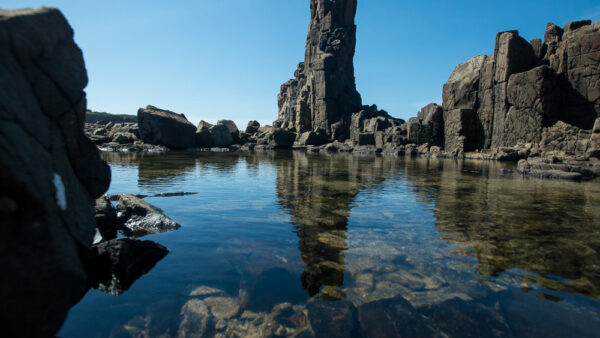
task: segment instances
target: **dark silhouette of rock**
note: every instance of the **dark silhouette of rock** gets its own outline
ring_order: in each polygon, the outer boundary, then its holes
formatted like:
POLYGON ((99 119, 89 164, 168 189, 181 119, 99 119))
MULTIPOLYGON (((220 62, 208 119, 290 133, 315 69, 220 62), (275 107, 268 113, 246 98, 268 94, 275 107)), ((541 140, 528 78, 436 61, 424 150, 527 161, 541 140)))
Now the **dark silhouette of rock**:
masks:
POLYGON ((97 244, 92 247, 92 255, 87 264, 90 285, 101 290, 101 291, 115 295, 119 295, 128 290, 134 282, 153 268, 153 266, 170 252, 163 246, 151 241, 143 241, 125 238, 119 238, 97 244))
POLYGON ((118 210, 117 219, 118 224, 121 225, 121 231, 128 236, 141 237, 148 234, 159 233, 178 229, 180 225, 162 213, 162 210, 153 206, 141 199, 129 194, 122 194, 118 196, 117 205, 118 210))
POLYGON ((234 141, 230 129, 226 125, 222 124, 218 124, 210 128, 210 136, 212 137, 213 143, 215 147, 226 147, 231 145, 234 141))
POLYGON ((116 210, 106 195, 96 199, 94 210, 95 212, 96 225, 99 233, 103 240, 108 240, 116 238, 117 234, 117 223, 116 225, 117 214, 116 210))
POLYGON ((258 121, 254 120, 253 121, 249 121, 245 131, 246 133, 251 135, 254 134, 259 131, 260 125, 260 124, 258 121))
POLYGON ((304 62, 299 64, 294 74, 295 78, 282 85, 278 98, 279 115, 273 126, 301 133, 319 128, 324 129, 328 135, 346 139, 350 114, 361 109, 361 97, 356 90, 353 63, 356 39, 356 28, 354 21, 357 4, 356 0, 310 0, 311 19, 307 38, 304 62))
POLYGON ((188 121, 185 115, 176 113, 149 105, 145 108, 138 109, 138 118, 139 132, 142 140, 146 143, 165 146, 174 149, 186 149, 194 146, 196 141, 196 127, 188 121))
POLYGON ((86 137, 83 130, 86 110, 86 97, 84 89, 87 83, 87 75, 81 50, 73 41, 73 31, 59 10, 51 8, 40 8, 9 11, 0 10, 0 114, 0 225, 1 288, 3 336, 54 336, 60 327, 68 311, 87 291, 86 274, 80 255, 88 251, 93 239, 96 225, 93 208, 94 201, 106 191, 110 182, 110 168, 100 157, 95 144, 86 137))

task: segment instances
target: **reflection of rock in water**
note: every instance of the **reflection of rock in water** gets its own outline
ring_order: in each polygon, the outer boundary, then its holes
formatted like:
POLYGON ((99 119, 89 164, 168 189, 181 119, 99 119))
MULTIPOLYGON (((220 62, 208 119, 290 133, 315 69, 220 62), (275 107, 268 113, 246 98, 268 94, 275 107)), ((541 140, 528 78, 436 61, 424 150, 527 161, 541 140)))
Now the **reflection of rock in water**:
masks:
POLYGON ((578 183, 507 178, 498 175, 502 163, 440 161, 436 160, 417 160, 407 170, 407 176, 413 181, 421 195, 431 196, 435 199, 437 227, 440 232, 445 233, 444 239, 462 246, 474 249, 474 251, 465 250, 460 253, 477 256, 481 275, 494 276, 511 269, 519 269, 529 272, 521 275, 523 281, 536 283, 550 289, 578 293, 600 298, 600 211, 600 196, 597 186, 578 183), (441 166, 443 170, 425 180, 423 172, 441 166), (479 170, 480 176, 467 173, 479 170))
POLYGON ((128 290, 133 283, 143 275, 152 269, 158 261, 159 261, 170 252, 163 246, 151 241, 142 241, 125 238, 119 238, 97 244, 92 247, 93 256, 88 263, 88 270, 89 282, 92 286, 110 294, 119 295, 128 290))
POLYGON ((281 205, 290 211, 292 222, 298 225, 299 246, 303 260, 306 264, 302 279, 302 285, 311 297, 321 292, 324 299, 343 299, 345 294, 338 288, 344 281, 344 252, 347 246, 346 242, 347 224, 354 199, 361 188, 383 180, 381 172, 381 158, 365 158, 344 155, 328 156, 315 156, 304 153, 293 153, 293 161, 278 162, 277 192, 281 205))
POLYGON ((178 179, 194 170, 196 162, 195 158, 184 152, 167 152, 157 157, 150 154, 141 157, 138 166, 138 183, 141 185, 151 185, 156 183, 178 179))

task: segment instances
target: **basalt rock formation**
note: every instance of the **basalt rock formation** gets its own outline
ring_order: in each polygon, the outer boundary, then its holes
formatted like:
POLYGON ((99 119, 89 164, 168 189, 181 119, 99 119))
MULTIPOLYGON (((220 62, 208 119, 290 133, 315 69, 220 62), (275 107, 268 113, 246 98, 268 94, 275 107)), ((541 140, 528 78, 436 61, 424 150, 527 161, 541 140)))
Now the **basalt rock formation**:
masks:
POLYGON ((57 332, 69 309, 84 295, 88 288, 84 259, 92 243, 96 226, 93 207, 95 199, 106 191, 110 182, 110 167, 101 159, 94 143, 85 137, 83 130, 86 108, 86 96, 84 90, 88 80, 81 51, 73 40, 73 31, 58 9, 40 8, 9 11, 0 10, 0 119, 0 222, 0 297, 2 301, 1 313, 4 336, 52 336, 57 332))
POLYGON ((348 124, 351 113, 360 111, 362 105, 360 94, 356 91, 353 62, 356 40, 356 28, 354 21, 357 4, 357 0, 310 0, 311 19, 306 44, 304 63, 299 64, 295 74, 295 78, 282 85, 278 100, 279 114, 274 126, 301 133, 321 128, 333 139, 346 139, 348 135, 348 124))
POLYGON ((506 147, 529 143, 539 146, 541 152, 562 151, 564 155, 588 158, 594 155, 592 150, 597 148, 597 138, 593 138, 591 130, 600 113, 600 22, 592 24, 589 20, 566 24, 564 30, 552 23, 548 23, 543 43, 539 38, 527 43, 516 31, 497 33, 493 56, 479 55, 456 67, 443 89, 443 103, 445 126, 445 147, 447 151, 468 151, 506 147), (571 134, 568 129, 575 129, 571 134))

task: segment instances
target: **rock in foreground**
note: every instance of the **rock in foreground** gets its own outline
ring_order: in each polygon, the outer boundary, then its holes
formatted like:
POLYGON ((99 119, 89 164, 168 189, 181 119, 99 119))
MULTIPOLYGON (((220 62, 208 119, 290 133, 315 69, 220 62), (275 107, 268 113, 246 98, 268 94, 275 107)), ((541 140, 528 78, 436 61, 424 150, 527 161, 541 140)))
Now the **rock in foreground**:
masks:
POLYGON ((12 337, 38 336, 43 337, 55 336, 68 311, 88 290, 86 273, 81 256, 89 250, 95 231, 94 200, 106 191, 110 182, 110 168, 99 156, 97 148, 84 134, 83 130, 86 108, 86 96, 84 90, 87 83, 87 76, 82 53, 73 40, 73 31, 59 10, 51 8, 8 11, 0 10, 0 121, 0 247, 1 285, 0 289, 2 328, 3 336, 12 337))
POLYGON ((118 212, 117 219, 117 223, 121 226, 121 230, 126 236, 141 237, 150 234, 159 233, 179 229, 180 225, 165 215, 162 210, 151 205, 145 201, 135 196, 128 194, 122 194, 118 196, 117 205, 118 212))

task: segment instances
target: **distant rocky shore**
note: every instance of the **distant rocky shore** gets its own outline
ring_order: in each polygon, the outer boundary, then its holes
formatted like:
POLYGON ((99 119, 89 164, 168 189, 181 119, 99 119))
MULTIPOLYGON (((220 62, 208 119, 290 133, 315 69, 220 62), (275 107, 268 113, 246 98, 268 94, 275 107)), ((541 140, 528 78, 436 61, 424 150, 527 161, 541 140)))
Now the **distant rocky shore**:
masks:
POLYGON ((150 106, 138 110, 138 124, 98 122, 86 125, 86 133, 104 151, 161 151, 169 149, 197 149, 217 151, 280 149, 407 155, 510 161, 527 161, 518 167, 531 176, 577 179, 598 176, 600 172, 600 29, 600 22, 580 21, 567 23, 564 28, 548 23, 544 39, 525 40, 515 31, 497 33, 494 54, 476 56, 455 68, 443 89, 441 106, 433 103, 423 107, 417 116, 406 121, 394 118, 374 105, 364 106, 355 85, 353 62, 356 28, 354 21, 357 0, 341 1, 311 0, 311 17, 304 61, 298 65, 294 78, 283 84, 278 96, 279 118, 270 126, 261 126, 257 121, 250 121, 245 130, 240 130, 231 120, 221 120, 215 126, 203 121, 196 127, 183 115, 150 106))

